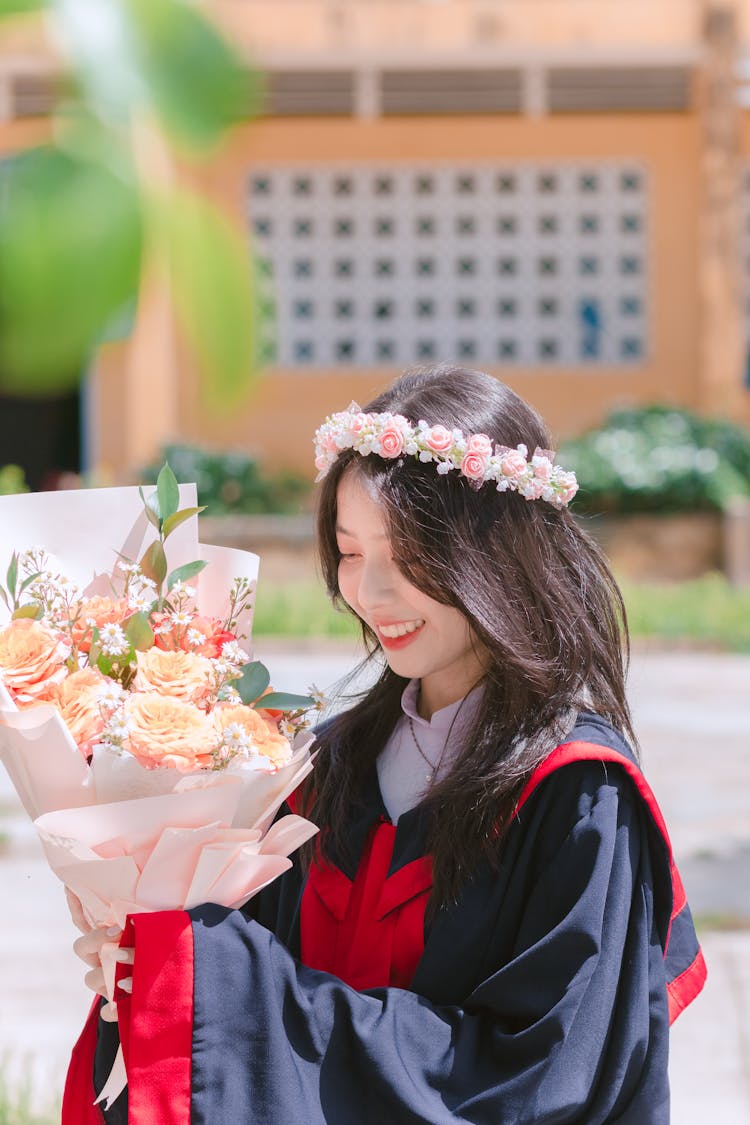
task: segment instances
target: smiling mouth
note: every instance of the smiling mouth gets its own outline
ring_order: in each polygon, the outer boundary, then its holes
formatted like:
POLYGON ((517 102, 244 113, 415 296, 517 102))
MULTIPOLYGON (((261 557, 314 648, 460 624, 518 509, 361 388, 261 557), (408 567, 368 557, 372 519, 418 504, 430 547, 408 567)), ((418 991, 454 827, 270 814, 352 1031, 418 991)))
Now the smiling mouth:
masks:
POLYGON ((379 639, 383 648, 390 650, 403 648, 409 644, 418 636, 425 624, 424 620, 418 620, 388 625, 380 625, 376 627, 379 639))
POLYGON ((377 627, 380 634, 385 637, 395 639, 415 632, 425 624, 424 620, 418 619, 413 621, 396 623, 389 625, 381 625, 377 627))

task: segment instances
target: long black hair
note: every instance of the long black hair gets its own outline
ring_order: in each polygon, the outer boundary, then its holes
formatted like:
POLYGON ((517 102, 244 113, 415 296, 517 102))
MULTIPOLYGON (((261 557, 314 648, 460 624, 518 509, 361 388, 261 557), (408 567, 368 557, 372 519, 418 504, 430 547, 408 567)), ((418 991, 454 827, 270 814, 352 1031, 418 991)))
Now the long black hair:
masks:
MULTIPOLYGON (((439 475, 433 465, 408 456, 392 461, 345 450, 322 482, 317 513, 318 548, 324 579, 333 602, 344 607, 338 584, 339 555, 335 530, 338 486, 344 474, 359 473, 382 506, 396 565, 413 585, 439 602, 456 608, 468 619, 483 653, 486 670, 481 705, 448 774, 432 787, 424 802, 431 824, 428 846, 433 858, 433 905, 452 900, 483 854, 496 859, 522 785, 560 737, 578 709, 594 709, 635 742, 624 687, 629 647, 623 599, 601 551, 566 511, 510 492, 500 493, 489 483, 477 490, 457 474, 439 475)), ((414 425, 421 419, 468 433, 485 433, 498 445, 550 448, 550 438, 538 414, 502 382, 477 371, 445 365, 408 372, 364 408, 368 411, 400 413, 414 425)), ((368 773, 402 713, 399 699, 407 681, 386 666, 374 686, 349 710, 336 717, 320 736, 321 755, 301 794, 307 815, 325 828, 321 848, 344 848, 346 819, 368 773)), ((376 634, 362 621, 364 640, 371 657, 380 649, 376 634)))

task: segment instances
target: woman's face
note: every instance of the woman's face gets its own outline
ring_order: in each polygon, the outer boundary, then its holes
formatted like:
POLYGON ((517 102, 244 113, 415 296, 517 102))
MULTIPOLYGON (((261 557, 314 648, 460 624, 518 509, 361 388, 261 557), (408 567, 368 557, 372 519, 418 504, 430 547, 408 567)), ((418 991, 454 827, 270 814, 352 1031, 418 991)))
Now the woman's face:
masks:
POLYGON ((338 576, 342 597, 358 616, 368 624, 377 635, 390 667, 400 676, 421 679, 420 711, 427 717, 434 711, 463 697, 482 678, 483 670, 469 622, 457 609, 437 602, 410 583, 394 562, 381 508, 357 473, 347 471, 342 478, 337 491, 337 538, 340 557, 338 576))

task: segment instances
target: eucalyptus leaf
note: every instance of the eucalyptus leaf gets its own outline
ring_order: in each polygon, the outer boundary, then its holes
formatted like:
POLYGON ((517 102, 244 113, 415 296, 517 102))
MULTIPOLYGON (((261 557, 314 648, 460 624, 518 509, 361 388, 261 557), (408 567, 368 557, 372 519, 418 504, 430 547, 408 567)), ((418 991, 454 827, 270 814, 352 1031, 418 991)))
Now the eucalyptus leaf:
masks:
POLYGON ((146 614, 142 612, 137 612, 127 619, 123 627, 126 638, 135 651, 147 651, 153 646, 155 638, 153 630, 146 614))
POLYGON ((251 704, 266 690, 270 682, 270 674, 267 668, 258 660, 247 664, 243 667, 241 678, 232 682, 244 704, 251 704))
POLYGON ((168 463, 165 463, 158 474, 157 483, 157 492, 161 518, 165 520, 172 516, 177 512, 179 505, 179 486, 174 473, 168 463))
POLYGON ((162 529, 165 540, 173 531, 185 521, 205 511, 205 506, 199 506, 182 509, 176 512, 165 520, 162 529))
POLYGON ((12 619, 15 620, 28 618, 37 619, 41 618, 43 611, 42 606, 37 604, 30 604, 19 607, 13 612, 12 619))
POLYGON ((305 710, 313 706, 315 702, 313 696, 279 692, 272 692, 259 699, 254 705, 254 709, 291 710, 305 710))
POLYGON ((7 594, 4 588, 0 585, 0 596, 5 604, 8 610, 11 610, 11 603, 7 594))
POLYGON ((17 596, 20 596, 27 588, 34 581, 40 576, 41 572, 37 571, 29 575, 21 582, 17 592, 17 596))
POLYGON ((171 572, 168 579, 167 587, 170 591, 178 581, 185 582, 198 574, 207 566, 207 562, 203 560, 197 560, 182 565, 171 572))
POLYGON ((214 407, 226 410, 234 407, 257 379, 259 372, 257 360, 257 312, 245 238, 213 205, 191 193, 182 191, 171 195, 168 205, 156 205, 155 226, 164 239, 174 303, 182 327, 197 357, 207 399, 214 407))
POLYGON ((142 486, 139 486, 139 494, 143 502, 145 513, 149 521, 158 531, 162 530, 158 495, 155 491, 147 498, 145 497, 142 486))
POLYGON ((134 300, 139 285, 142 241, 140 199, 133 177, 83 156, 47 144, 13 156, 5 165, 0 196, 0 390, 24 395, 63 392, 77 384, 101 332, 121 308, 134 300))
POLYGON ((167 561, 163 546, 160 541, 154 541, 145 551, 140 561, 141 570, 145 576, 155 582, 159 588, 163 585, 167 573, 167 561))
POLYGON ((6 579, 8 592, 11 598, 15 600, 18 572, 18 554, 14 550, 8 567, 6 579))

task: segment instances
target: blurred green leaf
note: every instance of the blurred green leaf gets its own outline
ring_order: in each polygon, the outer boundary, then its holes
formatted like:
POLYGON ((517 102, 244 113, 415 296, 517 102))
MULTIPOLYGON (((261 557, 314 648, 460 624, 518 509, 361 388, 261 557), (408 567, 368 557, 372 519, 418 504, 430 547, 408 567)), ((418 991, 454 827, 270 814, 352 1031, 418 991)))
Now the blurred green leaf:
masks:
POLYGON ((163 535, 165 539, 179 526, 184 522, 205 510, 204 506, 199 507, 189 507, 176 512, 165 520, 163 527, 163 535))
POLYGON ((229 125, 249 115, 252 108, 252 85, 243 61, 217 29, 200 11, 198 7, 183 0, 124 0, 136 47, 139 70, 152 110, 173 140, 191 150, 212 148, 229 125))
POLYGON ((167 560, 162 543, 156 540, 145 551, 140 561, 141 570, 146 577, 157 583, 158 588, 162 586, 167 573, 167 560))
POLYGON ((165 463, 159 473, 157 480, 157 492, 161 517, 164 521, 174 515, 179 507, 179 486, 174 474, 168 463, 165 463))
POLYGON ((38 11, 48 6, 46 0, 0 0, 0 18, 11 15, 23 14, 38 11))
POLYGON ((5 172, 0 210, 0 389, 13 393, 53 393, 63 391, 77 384, 99 335, 120 309, 135 298, 139 282, 142 238, 139 199, 133 181, 81 156, 44 145, 12 158, 5 172))
POLYGON ((137 651, 147 651, 154 645, 154 633, 146 614, 142 612, 136 612, 124 623, 124 633, 132 648, 137 651))
POLYGON ((243 703, 251 705, 266 689, 270 682, 270 674, 265 666, 258 660, 245 665, 242 670, 242 675, 239 680, 233 681, 233 685, 239 693, 243 703))
POLYGON ((259 699, 255 705, 255 709, 292 710, 307 709, 314 705, 315 700, 310 696, 279 692, 272 692, 259 699))
POLYGON ((148 498, 144 495, 143 488, 139 485, 139 494, 144 505, 145 513, 149 521, 157 530, 161 532, 161 515, 157 490, 150 494, 148 498))
POLYGON ((183 328, 199 360, 207 396, 217 406, 230 409, 248 389, 258 372, 255 353, 256 327, 254 296, 246 244, 240 235, 220 212, 203 199, 182 191, 157 209, 155 227, 165 239, 174 301, 183 328))
POLYGON ((208 564, 203 560, 197 560, 182 565, 171 572, 168 581, 168 590, 171 590, 178 581, 185 582, 199 574, 208 564))
POLYGON ((42 606, 37 604, 30 604, 17 608, 12 615, 13 620, 23 619, 28 618, 37 619, 41 618, 43 611, 42 606))

